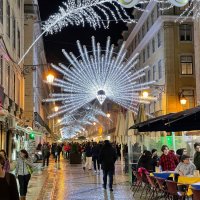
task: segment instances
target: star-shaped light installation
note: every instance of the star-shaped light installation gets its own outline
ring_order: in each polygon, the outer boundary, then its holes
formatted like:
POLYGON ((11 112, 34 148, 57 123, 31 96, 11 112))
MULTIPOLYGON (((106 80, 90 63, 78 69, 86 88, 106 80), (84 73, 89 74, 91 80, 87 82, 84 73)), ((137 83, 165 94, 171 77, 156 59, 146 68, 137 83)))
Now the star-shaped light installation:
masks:
POLYGON ((82 46, 78 40, 77 43, 80 54, 78 58, 72 53, 67 53, 64 49, 63 52, 68 61, 71 63, 70 68, 62 64, 58 66, 52 64, 52 67, 63 75, 63 79, 54 78, 54 82, 50 83, 54 86, 60 87, 63 93, 54 93, 50 94, 50 98, 43 101, 50 102, 61 101, 63 105, 59 107, 57 112, 53 113, 48 117, 55 117, 55 116, 67 113, 71 113, 98 98, 100 104, 103 104, 104 100, 108 99, 134 112, 137 112, 136 106, 141 102, 149 104, 149 99, 143 99, 140 97, 141 91, 148 89, 151 84, 155 83, 155 81, 145 82, 141 82, 141 78, 145 76, 145 71, 150 67, 148 66, 136 71, 136 66, 138 63, 138 58, 139 54, 134 55, 130 60, 126 60, 126 51, 123 44, 118 54, 114 54, 114 45, 110 45, 110 38, 107 39, 106 49, 102 49, 99 43, 96 44, 94 36, 92 39, 92 50, 90 53, 85 46, 82 46))

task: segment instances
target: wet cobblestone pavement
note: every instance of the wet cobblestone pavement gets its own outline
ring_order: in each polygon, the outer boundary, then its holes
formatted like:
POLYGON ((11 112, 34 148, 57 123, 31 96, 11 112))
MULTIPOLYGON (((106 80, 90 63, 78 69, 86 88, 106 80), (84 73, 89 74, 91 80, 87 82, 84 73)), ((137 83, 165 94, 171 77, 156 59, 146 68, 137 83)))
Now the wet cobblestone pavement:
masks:
POLYGON ((82 165, 71 165, 65 160, 61 160, 59 166, 55 164, 52 159, 48 168, 44 169, 43 174, 40 178, 44 180, 47 178, 45 182, 40 180, 40 187, 42 184, 42 189, 39 193, 39 187, 37 193, 35 193, 35 199, 33 197, 33 191, 37 191, 37 188, 31 187, 34 183, 39 186, 36 178, 32 177, 30 184, 29 192, 27 198, 27 200, 88 200, 133 200, 132 193, 130 189, 130 185, 128 181, 128 176, 123 174, 122 166, 120 160, 116 164, 116 172, 114 177, 113 192, 110 192, 108 187, 107 191, 102 188, 102 170, 99 175, 91 171, 83 171, 82 165), (40 195, 37 197, 38 193, 40 195))

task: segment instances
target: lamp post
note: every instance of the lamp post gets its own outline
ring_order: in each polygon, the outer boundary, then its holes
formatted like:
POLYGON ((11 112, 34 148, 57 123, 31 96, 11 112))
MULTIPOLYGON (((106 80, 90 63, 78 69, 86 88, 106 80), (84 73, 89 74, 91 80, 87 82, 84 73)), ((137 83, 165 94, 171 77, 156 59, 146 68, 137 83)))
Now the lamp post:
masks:
POLYGON ((186 105, 187 101, 187 100, 184 95, 183 92, 184 94, 184 90, 183 90, 180 92, 179 92, 178 96, 179 94, 179 99, 180 103, 182 106, 186 105))
POLYGON ((47 82, 49 83, 53 83, 54 79, 55 78, 53 74, 49 74, 48 76, 47 74, 47 82))

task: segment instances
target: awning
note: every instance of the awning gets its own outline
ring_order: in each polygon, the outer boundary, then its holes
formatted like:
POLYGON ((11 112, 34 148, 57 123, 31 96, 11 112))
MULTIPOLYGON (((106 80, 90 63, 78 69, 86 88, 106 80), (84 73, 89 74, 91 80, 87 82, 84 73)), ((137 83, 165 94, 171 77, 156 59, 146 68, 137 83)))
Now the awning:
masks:
POLYGON ((200 130, 200 106, 193 108, 183 111, 175 113, 171 113, 166 115, 160 116, 134 125, 129 129, 138 129, 139 132, 159 131, 174 132, 183 131, 200 130))

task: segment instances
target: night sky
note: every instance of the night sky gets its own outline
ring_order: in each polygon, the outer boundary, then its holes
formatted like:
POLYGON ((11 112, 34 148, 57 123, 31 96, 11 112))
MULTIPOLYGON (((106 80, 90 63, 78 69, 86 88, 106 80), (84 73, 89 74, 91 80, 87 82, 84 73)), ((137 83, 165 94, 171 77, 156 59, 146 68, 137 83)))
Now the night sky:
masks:
MULTIPOLYGON (((76 45, 76 40, 80 40, 81 43, 84 44, 89 48, 91 47, 91 36, 95 36, 96 40, 96 41, 100 42, 102 47, 105 46, 106 42, 107 36, 111 36, 111 39, 112 43, 117 44, 118 39, 122 38, 121 34, 123 30, 127 30, 126 24, 120 21, 117 25, 115 22, 111 22, 109 29, 100 29, 94 30, 94 29, 87 26, 85 28, 78 26, 69 26, 65 28, 60 32, 53 35, 44 36, 44 41, 47 59, 48 63, 54 63, 56 64, 60 62, 67 64, 67 60, 66 60, 61 51, 61 49, 65 49, 69 52, 71 51, 74 53, 78 56, 77 46, 76 45)), ((47 20, 50 15, 53 14, 58 11, 58 7, 63 5, 62 4, 63 0, 39 0, 40 13, 42 21, 47 20)), ((129 14, 132 10, 128 10, 129 14)))

